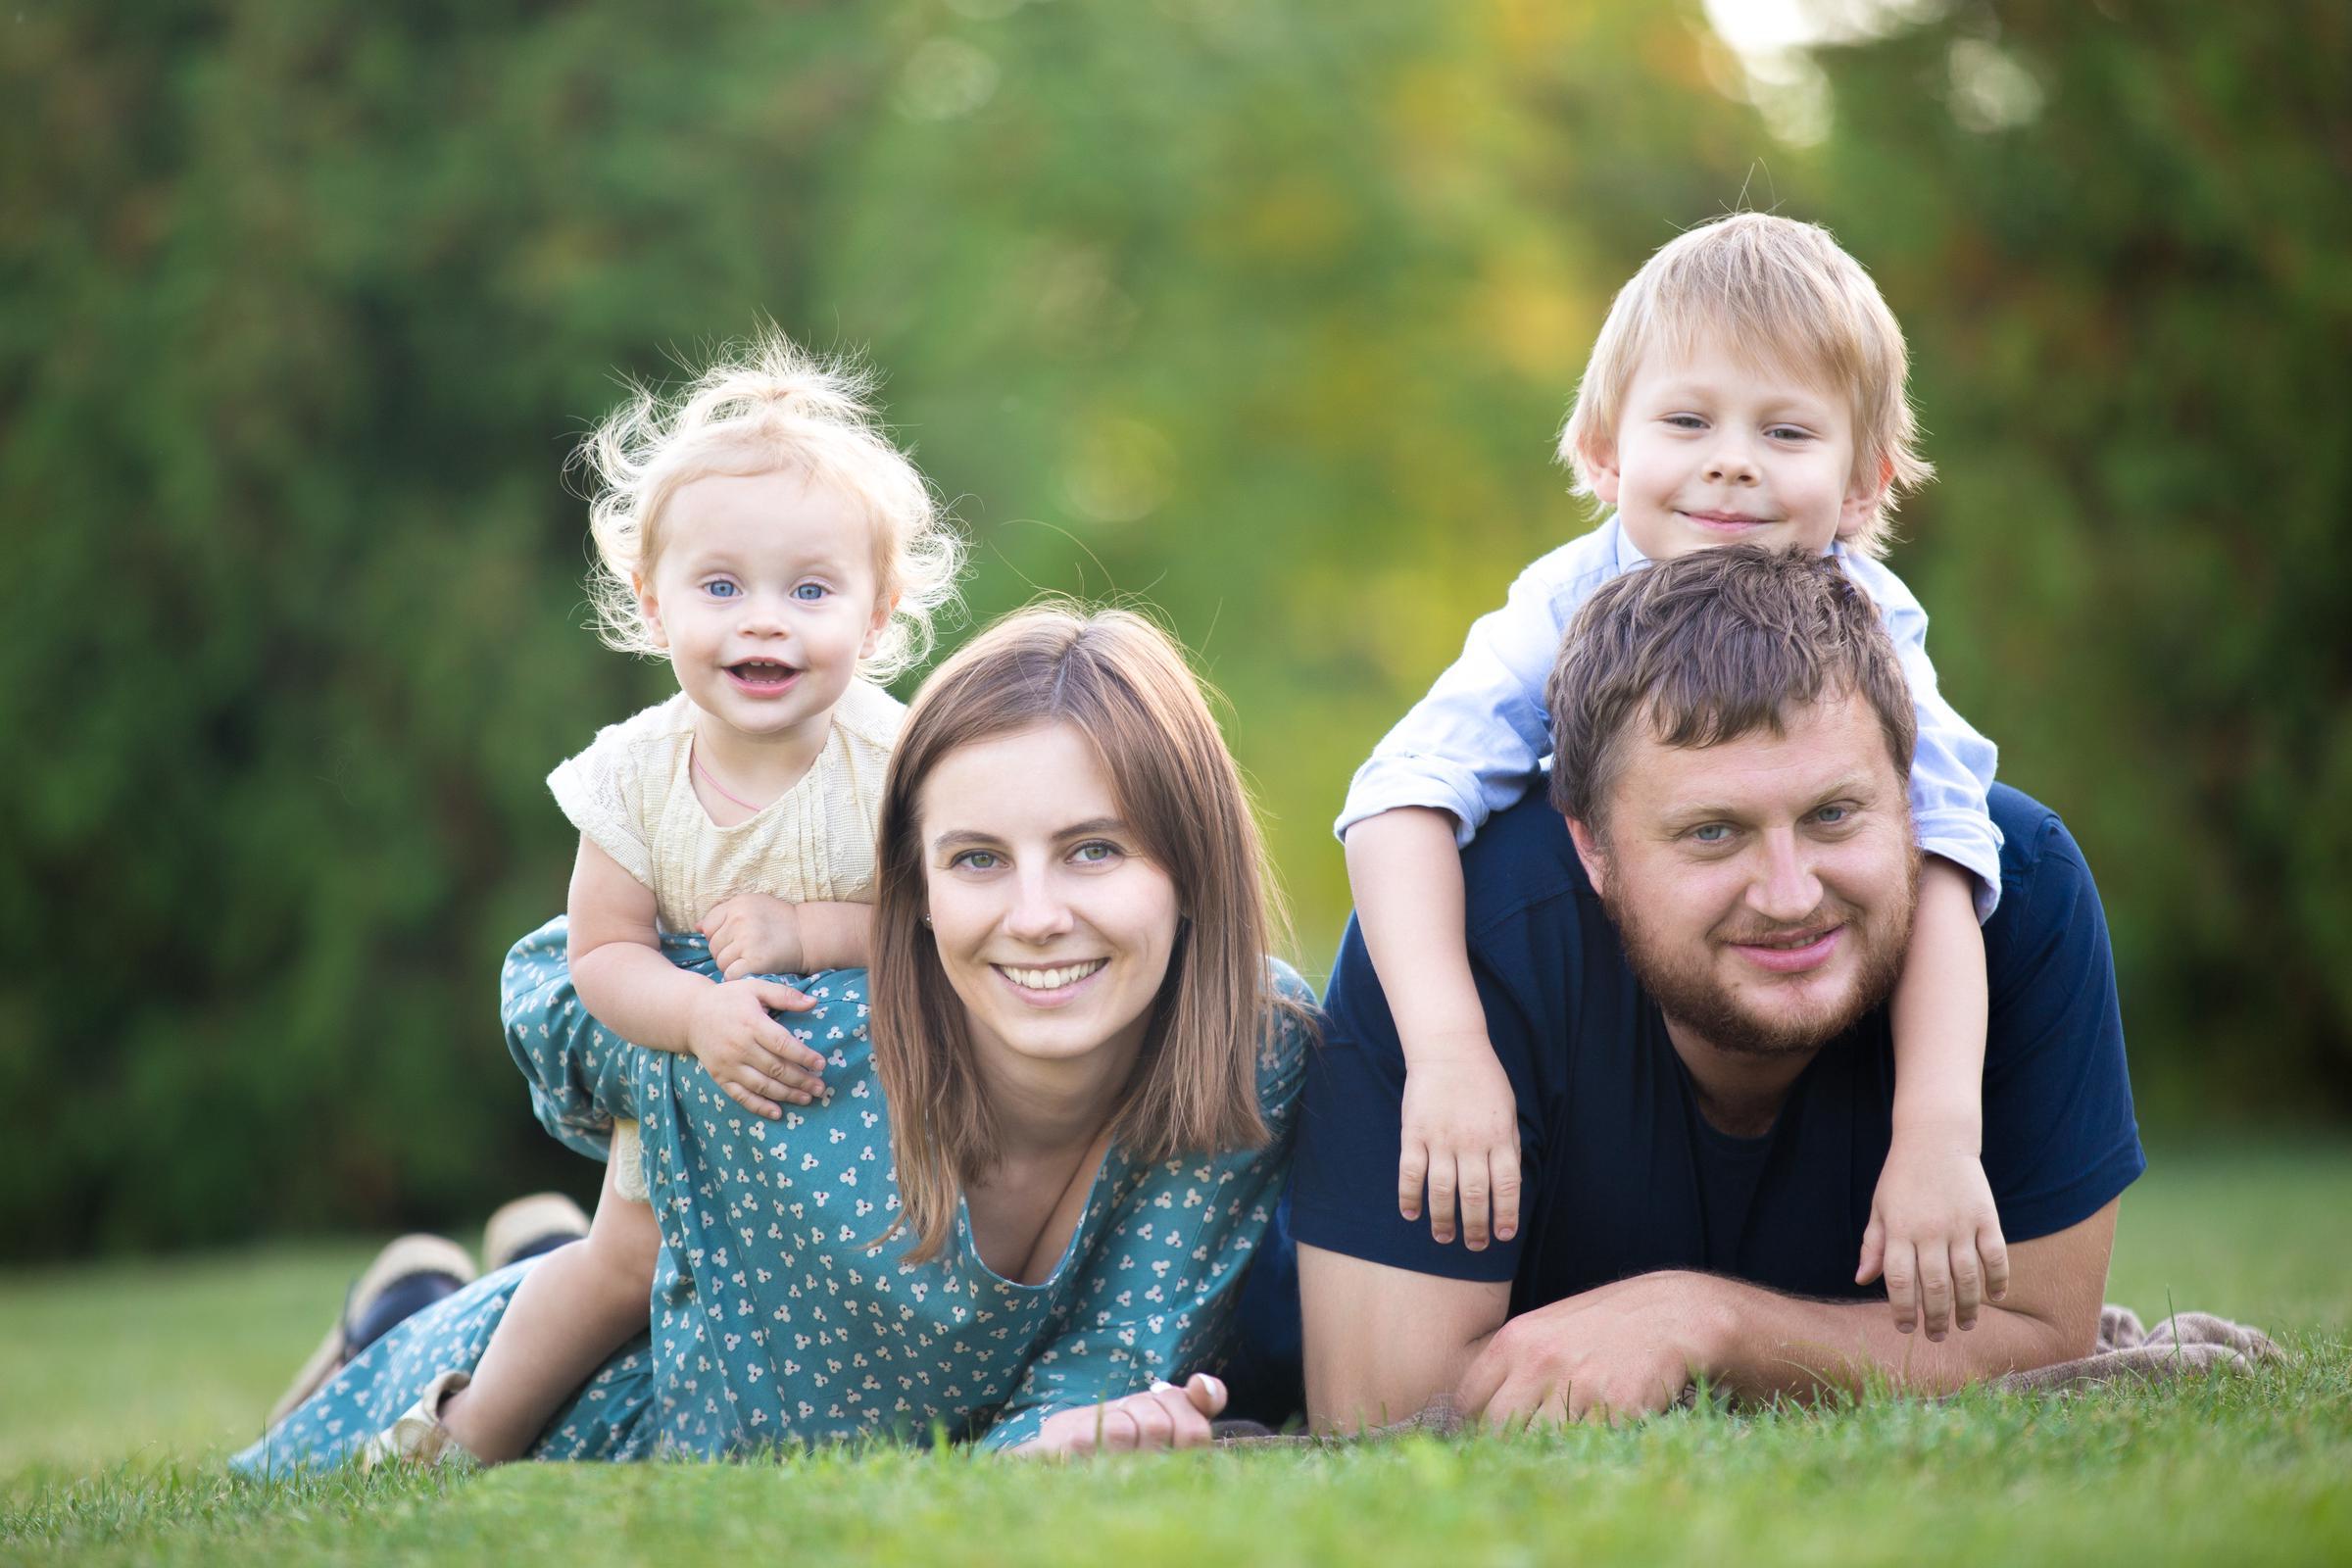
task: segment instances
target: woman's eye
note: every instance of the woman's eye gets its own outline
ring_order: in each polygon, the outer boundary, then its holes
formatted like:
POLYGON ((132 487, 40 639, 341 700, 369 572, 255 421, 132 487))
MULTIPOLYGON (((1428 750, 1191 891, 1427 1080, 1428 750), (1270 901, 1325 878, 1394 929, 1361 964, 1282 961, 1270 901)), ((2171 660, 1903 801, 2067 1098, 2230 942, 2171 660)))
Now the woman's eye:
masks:
POLYGON ((805 582, 796 586, 792 592, 796 600, 813 603, 825 597, 831 591, 822 584, 811 582, 805 582))
POLYGON ((951 867, 962 867, 983 871, 995 868, 1000 863, 1000 858, 993 852, 981 850, 970 850, 957 854, 950 862, 951 867))
POLYGON ((1105 863, 1120 857, 1122 853, 1118 847, 1105 841, 1088 841, 1077 846, 1072 852, 1072 859, 1088 865, 1105 863))

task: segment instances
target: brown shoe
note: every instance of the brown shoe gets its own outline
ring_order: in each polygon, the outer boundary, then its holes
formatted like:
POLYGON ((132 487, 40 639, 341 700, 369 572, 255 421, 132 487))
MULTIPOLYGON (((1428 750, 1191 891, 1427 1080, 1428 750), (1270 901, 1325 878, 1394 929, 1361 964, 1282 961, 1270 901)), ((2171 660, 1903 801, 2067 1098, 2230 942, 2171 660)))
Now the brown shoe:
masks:
POLYGON ((416 1233, 396 1238, 379 1251, 350 1289, 343 1308, 319 1345, 270 1410, 269 1421, 274 1426, 314 1394, 356 1353, 354 1327, 366 1319, 390 1288, 404 1281, 423 1276, 446 1276, 460 1287, 476 1277, 473 1261, 457 1244, 439 1236, 416 1233))
POLYGON ((532 1256, 589 1234, 589 1218, 573 1200, 558 1193, 540 1193, 514 1200, 494 1211, 485 1224, 481 1249, 484 1273, 494 1272, 520 1258, 532 1256))

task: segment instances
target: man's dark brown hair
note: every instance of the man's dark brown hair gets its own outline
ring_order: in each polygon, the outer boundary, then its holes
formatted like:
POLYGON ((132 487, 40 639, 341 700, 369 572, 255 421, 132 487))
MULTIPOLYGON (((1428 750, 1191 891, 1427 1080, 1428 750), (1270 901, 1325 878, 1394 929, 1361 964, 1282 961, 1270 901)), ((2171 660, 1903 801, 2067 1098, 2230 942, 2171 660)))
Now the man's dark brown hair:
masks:
POLYGON ((1631 726, 1639 720, 1665 746, 1704 748, 1766 729, 1783 736, 1793 708, 1858 691, 1875 710, 1898 774, 1908 776, 1916 738, 1915 709, 1894 648, 1873 604, 1829 556, 1731 545, 1704 549, 1613 578, 1592 596, 1568 629, 1545 691, 1555 753, 1549 799, 1562 813, 1601 833, 1631 726))

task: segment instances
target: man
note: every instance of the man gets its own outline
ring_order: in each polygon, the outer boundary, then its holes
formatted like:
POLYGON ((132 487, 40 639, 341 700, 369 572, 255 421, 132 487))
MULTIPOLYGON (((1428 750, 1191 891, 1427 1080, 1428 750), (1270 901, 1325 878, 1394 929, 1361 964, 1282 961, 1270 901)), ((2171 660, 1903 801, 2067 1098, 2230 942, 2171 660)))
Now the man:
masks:
POLYGON ((1327 1042, 1310 1073, 1294 1194, 1310 1417, 1325 1430, 1383 1425, 1449 1396, 1459 1413, 1503 1425, 1658 1411, 1700 1377, 1742 1397, 1857 1387, 1876 1378, 1926 1391, 2089 1353, 2096 1337, 2119 1194, 2142 1170, 2103 915, 2081 855, 2057 818, 2013 790, 1995 788, 1990 810, 2005 836, 2002 902, 1984 933, 1991 1004, 1984 1093, 1984 1165, 2011 1245, 2012 1286, 1964 1332, 1931 1343, 1906 1335, 1852 1282, 1874 1186, 1888 1147, 1894 1072, 1885 1000, 1901 965, 1919 870, 1905 797, 1915 716, 1893 651, 1868 599, 1827 559, 1731 547, 1695 553, 1612 581, 1579 613, 1549 688, 1556 751, 1550 800, 1532 799, 1494 819, 1464 854, 1470 952, 1490 1031, 1518 1102, 1523 1161, 1522 1227, 1481 1251, 1444 1247, 1398 1215, 1394 1198, 1403 1063, 1386 1000, 1352 924, 1329 989, 1327 1042))

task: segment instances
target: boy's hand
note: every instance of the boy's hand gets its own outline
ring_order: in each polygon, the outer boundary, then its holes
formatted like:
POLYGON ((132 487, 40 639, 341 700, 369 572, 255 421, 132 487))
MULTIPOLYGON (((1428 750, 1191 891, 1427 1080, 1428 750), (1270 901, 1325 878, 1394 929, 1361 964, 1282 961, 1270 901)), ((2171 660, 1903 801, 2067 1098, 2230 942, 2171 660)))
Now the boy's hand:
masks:
POLYGON ((754 974, 803 973, 803 945, 797 906, 760 893, 743 893, 717 903, 697 927, 710 941, 713 959, 725 980, 733 981, 754 974))
POLYGON ((696 1003, 687 1022, 687 1044, 692 1053, 730 1098, 756 1114, 774 1120, 782 1115, 780 1102, 808 1104, 822 1089, 823 1056, 796 1037, 772 1016, 771 1010, 803 1011, 814 1005, 812 1000, 790 986, 762 978, 748 978, 710 985, 696 1003))
POLYGON ((1952 1322, 1965 1331, 1975 1327, 1981 1302, 2005 1298, 2009 1281, 2009 1263, 1997 1210, 1977 1152, 1962 1142, 1898 1131, 1877 1187, 1855 1282, 1863 1285, 1884 1274, 1896 1328, 1905 1334, 1924 1323, 1929 1340, 1940 1343, 1952 1322))
POLYGON ((1469 1250, 1483 1250, 1492 1236, 1506 1241, 1515 1235, 1519 1218, 1520 1175, 1516 1099, 1508 1079, 1482 1032, 1474 1039, 1414 1055, 1408 1070, 1403 1100, 1398 1188, 1399 1212, 1407 1221, 1420 1219, 1426 1184, 1432 1237, 1441 1244, 1453 1240, 1458 1200, 1462 1236, 1469 1250))

